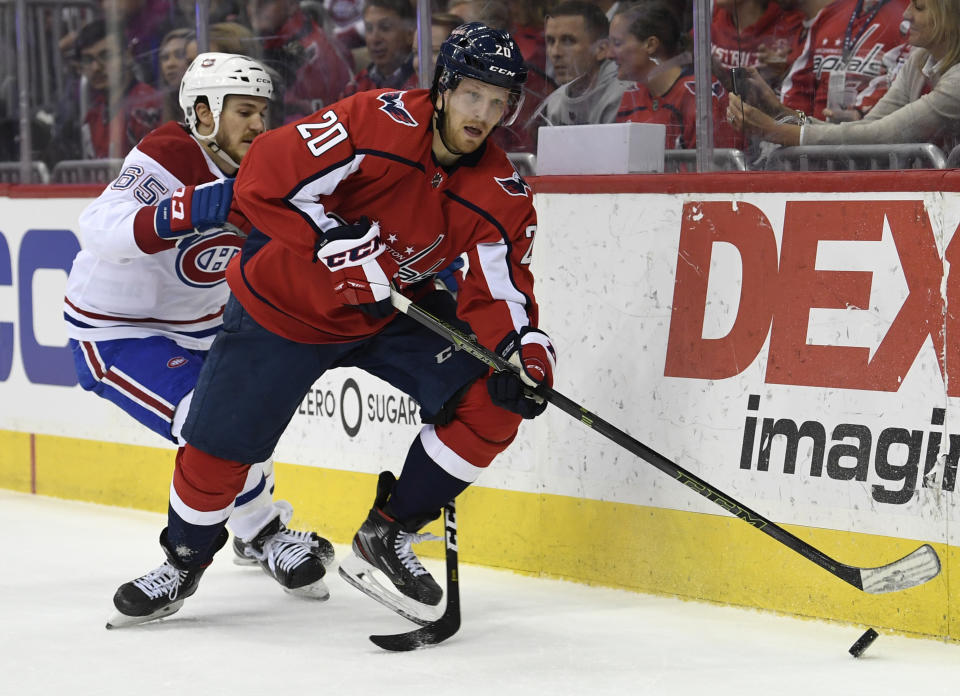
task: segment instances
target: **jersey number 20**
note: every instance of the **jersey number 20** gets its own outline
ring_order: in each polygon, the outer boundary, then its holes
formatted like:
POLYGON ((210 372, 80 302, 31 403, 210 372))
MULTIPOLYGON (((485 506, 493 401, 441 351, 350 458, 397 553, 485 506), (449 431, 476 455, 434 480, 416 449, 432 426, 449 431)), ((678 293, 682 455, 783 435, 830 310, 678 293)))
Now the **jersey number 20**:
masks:
POLYGON ((333 111, 327 111, 322 116, 324 122, 316 123, 298 124, 297 129, 302 138, 306 140, 310 152, 317 158, 341 142, 347 139, 348 135, 345 128, 333 111), (319 133, 314 134, 315 130, 319 133))

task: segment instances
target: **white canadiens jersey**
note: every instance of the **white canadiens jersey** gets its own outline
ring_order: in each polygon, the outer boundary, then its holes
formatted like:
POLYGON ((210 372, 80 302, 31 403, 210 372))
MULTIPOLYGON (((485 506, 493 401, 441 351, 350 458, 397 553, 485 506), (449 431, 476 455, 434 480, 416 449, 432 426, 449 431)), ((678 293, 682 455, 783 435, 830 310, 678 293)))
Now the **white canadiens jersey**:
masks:
POLYGON ((221 324, 223 308, 229 293, 224 274, 228 262, 238 252, 243 240, 231 232, 213 230, 174 243, 157 238, 152 219, 157 204, 182 186, 197 185, 224 178, 222 173, 198 142, 181 125, 170 122, 150 133, 126 156, 120 175, 82 213, 79 220, 83 249, 75 258, 67 283, 64 310, 69 337, 82 341, 98 341, 162 335, 189 349, 208 349, 221 324))

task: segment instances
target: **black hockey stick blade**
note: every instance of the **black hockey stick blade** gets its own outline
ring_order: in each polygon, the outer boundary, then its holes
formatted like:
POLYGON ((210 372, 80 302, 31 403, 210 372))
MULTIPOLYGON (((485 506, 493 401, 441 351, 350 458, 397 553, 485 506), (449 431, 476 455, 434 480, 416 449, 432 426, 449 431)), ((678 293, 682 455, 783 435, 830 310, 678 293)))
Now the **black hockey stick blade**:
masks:
MULTIPOLYGON (((905 590, 922 584, 937 576, 941 569, 940 559, 931 545, 925 544, 899 560, 877 568, 862 568, 841 563, 701 479, 558 392, 541 384, 534 392, 569 415, 686 486, 859 590, 873 594, 905 590)), ((396 291, 390 290, 393 306, 422 325, 445 337, 457 347, 496 370, 517 372, 518 368, 496 353, 477 343, 454 327, 424 310, 396 291)))
POLYGON ((440 618, 420 628, 406 633, 387 635, 371 635, 369 640, 385 650, 398 652, 409 651, 439 644, 454 635, 460 627, 460 613, 456 516, 454 500, 444 507, 446 570, 446 604, 444 612, 440 618))

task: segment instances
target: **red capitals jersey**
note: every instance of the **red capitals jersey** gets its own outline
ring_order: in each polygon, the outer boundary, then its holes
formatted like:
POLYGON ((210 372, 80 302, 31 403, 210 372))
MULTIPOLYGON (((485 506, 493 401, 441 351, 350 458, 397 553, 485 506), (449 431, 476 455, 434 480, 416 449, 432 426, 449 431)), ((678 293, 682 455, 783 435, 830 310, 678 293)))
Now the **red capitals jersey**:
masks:
POLYGON ((84 158, 122 158, 143 138, 160 124, 163 105, 163 94, 143 82, 134 81, 129 85, 119 108, 114 108, 112 114, 108 104, 107 92, 97 92, 93 94, 82 128, 84 158))
POLYGON ((413 67, 413 58, 412 53, 391 75, 383 76, 372 63, 355 76, 346 86, 343 91, 342 97, 350 96, 358 92, 379 89, 410 90, 418 88, 419 78, 413 67))
MULTIPOLYGON (((627 91, 623 94, 615 121, 619 123, 628 122, 659 123, 666 125, 666 149, 691 149, 696 147, 696 99, 695 78, 692 67, 688 66, 665 94, 654 98, 645 84, 638 84, 636 88, 627 91)), ((729 126, 725 116, 728 99, 726 92, 717 80, 712 83, 713 96, 712 100, 715 147, 730 147, 734 145, 735 134, 729 126)))
POLYGON ((741 67, 754 67, 758 65, 759 47, 764 45, 769 49, 777 48, 788 54, 795 52, 796 46, 803 34, 803 13, 783 10, 777 2, 771 1, 762 16, 753 25, 737 28, 733 15, 725 8, 715 7, 711 27, 711 51, 715 59, 726 68, 741 67))
POLYGON ((872 81, 889 71, 883 56, 905 41, 899 29, 903 13, 909 0, 880 0, 879 10, 875 4, 864 9, 865 0, 838 0, 822 10, 810 28, 803 50, 791 68, 782 85, 782 102, 788 107, 802 111, 817 118, 823 118, 823 111, 827 105, 830 72, 845 71, 848 85, 854 86, 858 94, 856 105, 862 112, 870 109, 883 95, 887 89, 873 89, 868 97, 860 94, 872 81), (844 59, 845 43, 850 51, 844 59), (859 8, 859 14, 850 22, 859 8))
POLYGON ((257 229, 249 236, 239 260, 230 264, 226 277, 233 293, 257 322, 279 335, 304 343, 345 342, 369 337, 389 323, 342 304, 332 289, 331 273, 315 259, 315 248, 322 233, 340 224, 329 213, 353 223, 363 216, 379 223, 385 251, 400 268, 394 277, 402 292, 436 274, 465 252, 469 269, 459 285, 458 310, 485 346, 496 347, 510 332, 537 325, 538 313, 529 266, 536 221, 530 188, 516 172, 501 149, 489 141, 476 152, 462 157, 456 166, 447 170, 436 163, 431 152, 433 107, 427 90, 400 91, 378 90, 359 93, 299 121, 258 136, 245 157, 235 182, 234 201, 257 229))
POLYGON ((301 11, 296 11, 285 23, 275 36, 267 37, 264 42, 264 62, 279 72, 285 83, 284 99, 286 123, 336 101, 352 76, 352 57, 325 33, 323 29, 301 11))

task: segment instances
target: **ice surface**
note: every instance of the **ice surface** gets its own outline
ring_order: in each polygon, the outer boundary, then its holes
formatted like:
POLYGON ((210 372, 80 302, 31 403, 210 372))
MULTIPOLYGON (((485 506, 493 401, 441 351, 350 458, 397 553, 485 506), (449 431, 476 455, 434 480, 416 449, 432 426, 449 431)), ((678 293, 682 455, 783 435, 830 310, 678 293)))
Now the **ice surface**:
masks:
MULTIPOLYGON (((418 695, 644 694, 674 696, 713 694, 847 696, 896 694, 929 696, 955 693, 960 679, 960 645, 882 634, 859 660, 846 653, 865 627, 802 620, 753 611, 546 580, 461 564, 462 629, 443 645, 411 653, 385 653, 368 641, 368 634, 398 632, 415 628, 329 573, 330 601, 312 602, 288 596, 258 568, 234 566, 227 548, 205 574, 199 590, 176 615, 156 623, 112 631, 104 630, 116 586, 159 565, 163 558, 156 540, 165 518, 155 514, 0 491, 0 535, 4 556, 0 578, 0 694, 87 695, 283 694, 287 696, 418 695)), ((442 578, 442 562, 428 559, 425 565, 442 578)), ((469 534, 469 519, 460 519, 461 534, 469 534)))

